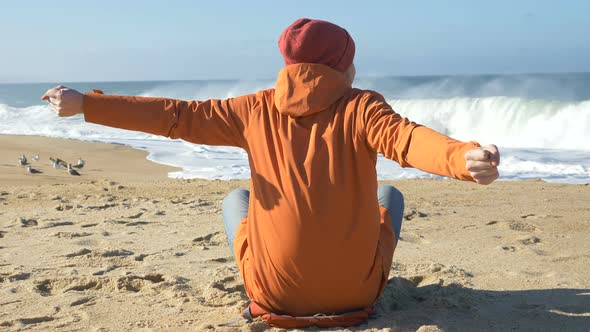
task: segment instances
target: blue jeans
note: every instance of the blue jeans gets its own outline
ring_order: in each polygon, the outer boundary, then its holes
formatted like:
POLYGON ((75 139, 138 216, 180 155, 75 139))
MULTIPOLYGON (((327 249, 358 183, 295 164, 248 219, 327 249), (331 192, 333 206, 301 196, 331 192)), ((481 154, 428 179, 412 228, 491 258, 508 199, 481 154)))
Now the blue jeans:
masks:
MULTIPOLYGON (((233 255, 233 242, 237 228, 242 219, 246 217, 248 213, 249 199, 250 192, 245 189, 236 189, 228 194, 223 200, 222 213, 223 222, 230 248, 233 255)), ((378 188, 378 200, 380 205, 387 209, 391 217, 396 238, 398 240, 400 234, 404 208, 404 201, 402 193, 394 187, 390 185, 380 185, 378 188)))

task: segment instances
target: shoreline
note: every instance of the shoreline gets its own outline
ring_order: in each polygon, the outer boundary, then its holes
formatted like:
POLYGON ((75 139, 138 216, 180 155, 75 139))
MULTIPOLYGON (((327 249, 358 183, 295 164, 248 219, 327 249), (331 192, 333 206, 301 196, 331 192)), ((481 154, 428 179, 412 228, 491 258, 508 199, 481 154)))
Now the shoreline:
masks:
POLYGON ((7 184, 16 184, 69 183, 79 181, 102 179, 106 177, 133 182, 147 181, 151 179, 160 179, 168 178, 167 174, 181 169, 147 160, 148 152, 121 144, 83 141, 74 139, 54 138, 39 136, 17 135, 4 135, 0 136, 0 148, 3 152, 0 156, 0 183, 7 184), (86 162, 85 168, 79 170, 80 176, 71 176, 63 169, 53 169, 49 161, 49 157, 59 158, 74 165, 81 156, 86 162), (31 166, 41 172, 37 174, 27 174, 25 167, 17 166, 17 159, 22 153, 26 155, 31 166), (32 160, 32 155, 39 154, 39 161, 32 160), (140 169, 141 173, 136 172, 140 169))

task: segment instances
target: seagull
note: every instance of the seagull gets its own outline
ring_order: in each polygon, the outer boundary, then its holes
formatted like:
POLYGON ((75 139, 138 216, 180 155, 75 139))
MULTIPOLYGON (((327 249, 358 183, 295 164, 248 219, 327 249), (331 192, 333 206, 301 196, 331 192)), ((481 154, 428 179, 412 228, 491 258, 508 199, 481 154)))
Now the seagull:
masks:
POLYGON ((55 159, 51 157, 49 157, 49 159, 53 168, 56 169, 60 168, 62 165, 55 159))
POLYGON ((61 167, 67 168, 68 163, 67 163, 63 160, 59 158, 56 158, 56 162, 60 165, 61 165, 61 167))
POLYGON ((26 167, 27 172, 30 174, 35 174, 42 173, 42 172, 36 169, 32 168, 33 167, 29 165, 29 166, 26 167))
POLYGON ((20 166, 24 166, 27 165, 27 159, 25 155, 24 154, 20 154, 22 155, 18 158, 18 162, 20 166))
POLYGON ((80 169, 84 167, 85 163, 85 161, 80 157, 78 161, 77 160, 77 164, 72 167, 76 168, 80 169))
POLYGON ((67 163, 64 161, 58 158, 55 159, 51 157, 49 158, 52 164, 53 168, 57 169, 62 168, 67 168, 67 163))
POLYGON ((79 176, 80 174, 74 169, 73 169, 71 164, 67 164, 68 173, 71 175, 75 176, 79 176))

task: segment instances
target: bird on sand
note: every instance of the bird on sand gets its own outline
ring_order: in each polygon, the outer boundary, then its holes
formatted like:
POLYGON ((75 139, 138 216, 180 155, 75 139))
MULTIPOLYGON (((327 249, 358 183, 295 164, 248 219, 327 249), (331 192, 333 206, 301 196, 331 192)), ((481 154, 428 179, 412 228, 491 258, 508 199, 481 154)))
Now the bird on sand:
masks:
POLYGON ((85 161, 80 157, 76 164, 76 165, 72 166, 75 168, 81 169, 82 168, 85 166, 85 161))
POLYGON ((35 174, 42 173, 42 172, 36 169, 32 168, 33 167, 29 165, 29 166, 26 167, 27 173, 31 174, 35 174))
POLYGON ((56 158, 56 162, 62 167, 67 168, 68 163, 67 163, 63 160, 59 158, 56 158))
POLYGON ((76 170, 72 168, 72 165, 68 163, 67 166, 68 172, 69 174, 74 176, 78 176, 80 175, 76 170))
POLYGON ((24 154, 20 154, 22 155, 18 158, 18 163, 20 166, 24 166, 27 165, 28 162, 26 156, 24 154))
POLYGON ((67 163, 64 161, 58 158, 55 159, 51 157, 49 159, 53 167, 53 168, 57 169, 61 168, 65 168, 67 167, 67 163))

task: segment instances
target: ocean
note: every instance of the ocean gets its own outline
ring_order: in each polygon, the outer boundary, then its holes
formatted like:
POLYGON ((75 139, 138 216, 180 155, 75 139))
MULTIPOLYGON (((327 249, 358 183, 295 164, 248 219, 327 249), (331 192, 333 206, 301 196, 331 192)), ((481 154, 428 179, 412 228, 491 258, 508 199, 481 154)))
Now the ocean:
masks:
MULTIPOLYGON (((540 179, 551 182, 574 183, 590 183, 590 73, 562 74, 475 75, 467 76, 359 77, 353 85, 358 88, 375 90, 382 94, 397 112, 403 116, 460 140, 475 140, 483 144, 496 144, 501 150, 500 180, 540 179)), ((155 162, 182 168, 181 171, 168 173, 171 178, 239 179, 249 178, 250 172, 246 152, 238 148, 198 145, 148 134, 121 130, 85 123, 82 117, 58 118, 40 98, 45 91, 58 83, 36 83, 32 84, 0 84, 0 134, 34 135, 123 144, 149 152, 148 159, 155 162)), ((214 81, 175 81, 59 83, 84 92, 96 88, 110 94, 169 97, 187 100, 202 100, 212 98, 227 98, 274 87, 274 80, 255 80, 249 81, 218 80, 214 81)), ((394 162, 379 156, 377 168, 379 178, 384 180, 414 178, 442 178, 409 168, 403 169, 394 162)))

